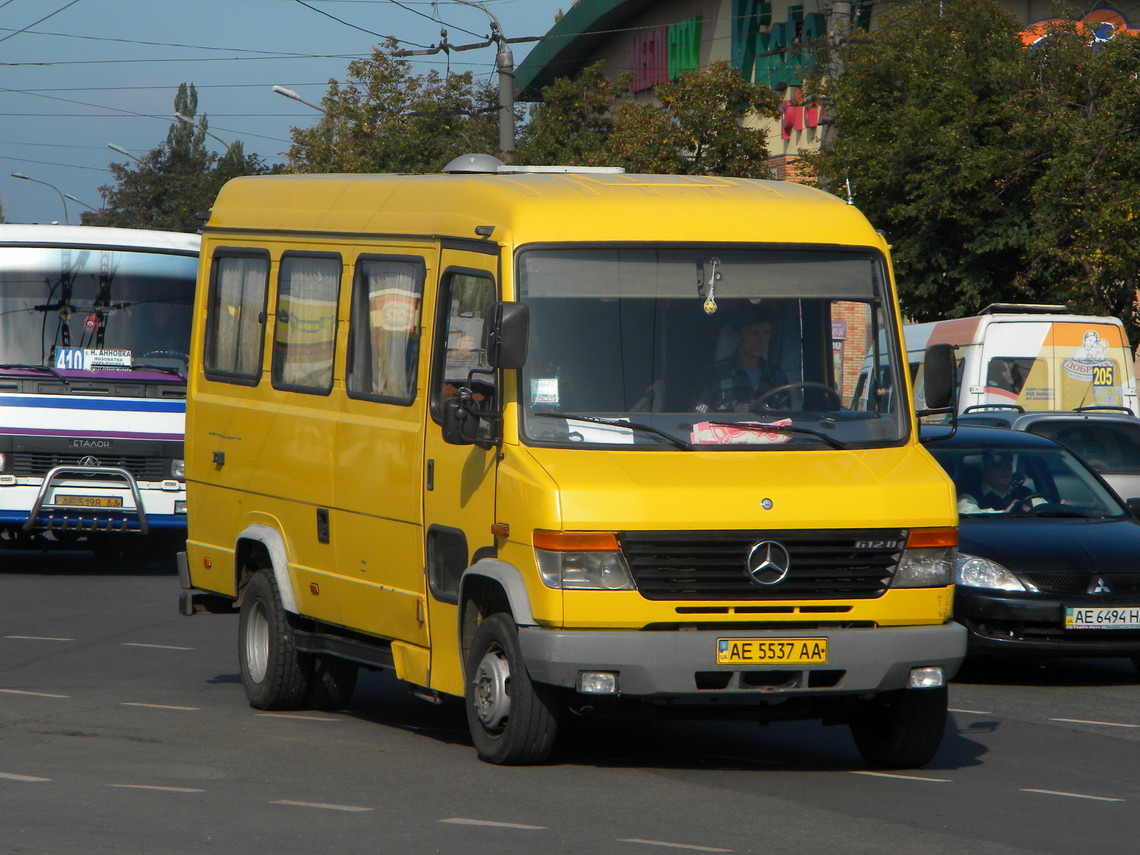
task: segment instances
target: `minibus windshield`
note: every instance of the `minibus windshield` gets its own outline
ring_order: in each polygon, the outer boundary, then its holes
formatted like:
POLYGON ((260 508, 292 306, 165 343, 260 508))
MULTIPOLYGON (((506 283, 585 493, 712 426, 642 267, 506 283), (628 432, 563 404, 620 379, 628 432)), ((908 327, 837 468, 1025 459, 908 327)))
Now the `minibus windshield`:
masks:
POLYGON ((146 366, 177 373, 185 370, 188 359, 191 314, 198 260, 192 255, 85 246, 69 247, 6 247, 0 262, 0 364, 88 370, 103 367, 123 369, 146 366))
POLYGON ((529 353, 521 375, 522 435, 530 444, 623 446, 640 450, 715 449, 755 450, 845 448, 897 444, 908 435, 907 398, 902 383, 884 258, 872 250, 709 247, 525 247, 518 255, 518 296, 530 309, 529 353), (874 382, 859 384, 859 376, 869 365, 874 382))

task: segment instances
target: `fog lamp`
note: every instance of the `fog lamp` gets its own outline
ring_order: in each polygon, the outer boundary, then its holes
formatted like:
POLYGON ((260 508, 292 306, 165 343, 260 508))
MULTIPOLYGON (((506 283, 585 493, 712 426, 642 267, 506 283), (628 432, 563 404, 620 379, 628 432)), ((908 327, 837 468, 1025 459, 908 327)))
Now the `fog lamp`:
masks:
POLYGON ((176 514, 183 514, 187 513, 187 504, 186 500, 175 500, 174 506, 174 510, 176 514))
POLYGON ((577 691, 582 694, 605 695, 614 695, 618 694, 617 672, 603 672, 579 671, 577 678, 577 691))
POLYGON ((942 666, 929 666, 910 669, 908 688, 915 689, 924 689, 939 688, 945 685, 945 680, 942 666))

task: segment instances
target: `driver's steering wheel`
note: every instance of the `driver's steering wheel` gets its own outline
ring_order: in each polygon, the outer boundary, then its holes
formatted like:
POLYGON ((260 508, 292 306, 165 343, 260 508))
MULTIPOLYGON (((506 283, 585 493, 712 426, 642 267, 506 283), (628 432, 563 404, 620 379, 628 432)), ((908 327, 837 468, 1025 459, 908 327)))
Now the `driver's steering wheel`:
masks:
POLYGON ((829 403, 834 403, 834 409, 842 409, 842 400, 838 392, 832 387, 823 383, 811 381, 798 381, 777 386, 763 393, 754 400, 753 405, 757 410, 779 395, 787 393, 789 398, 789 405, 786 409, 797 410, 804 410, 807 390, 821 391, 830 399, 829 403))

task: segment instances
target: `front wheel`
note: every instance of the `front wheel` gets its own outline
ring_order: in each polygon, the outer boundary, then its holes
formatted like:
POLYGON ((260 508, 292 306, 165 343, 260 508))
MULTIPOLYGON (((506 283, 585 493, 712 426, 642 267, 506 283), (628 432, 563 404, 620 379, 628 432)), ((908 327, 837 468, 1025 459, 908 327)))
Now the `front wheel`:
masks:
POLYGON ((556 691, 551 687, 532 682, 522 659, 516 626, 509 614, 497 613, 485 619, 477 628, 467 661, 466 707, 469 729, 480 759, 502 765, 522 765, 540 763, 548 757, 553 745, 557 729, 557 718, 554 711, 556 691))
POLYGON ((268 710, 282 710, 303 708, 313 666, 311 657, 297 650, 291 621, 282 604, 275 580, 268 569, 260 569, 254 574, 243 593, 239 621, 239 658, 242 681, 249 701, 254 708, 268 710))
POLYGON ((947 717, 948 689, 944 686, 936 689, 909 689, 887 692, 864 704, 855 712, 849 723, 857 747, 868 763, 885 768, 910 768, 921 767, 930 761, 937 752, 942 740, 947 717))

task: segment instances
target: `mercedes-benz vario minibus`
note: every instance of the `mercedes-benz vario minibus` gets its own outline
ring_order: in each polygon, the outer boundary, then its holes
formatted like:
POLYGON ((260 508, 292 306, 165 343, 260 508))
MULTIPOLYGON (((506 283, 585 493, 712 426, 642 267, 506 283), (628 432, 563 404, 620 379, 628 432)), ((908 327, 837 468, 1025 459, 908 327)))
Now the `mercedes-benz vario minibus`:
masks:
MULTIPOLYGON (((238 178, 224 186, 205 225, 188 408, 189 541, 182 569, 182 613, 239 611, 240 670, 249 701, 259 709, 336 708, 348 702, 359 667, 390 669, 425 697, 465 697, 470 734, 481 758, 504 765, 542 761, 568 713, 811 719, 848 724, 864 757, 884 766, 923 765, 940 745, 947 715, 947 688, 964 654, 964 630, 950 619, 958 522, 952 484, 917 440, 887 245, 857 210, 816 189, 772 181, 507 167, 488 157, 468 157, 438 175, 317 175, 238 178), (865 358, 892 393, 852 392, 865 358)), ((942 358, 946 395, 953 380, 948 352, 942 358)))

